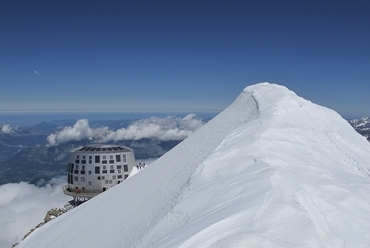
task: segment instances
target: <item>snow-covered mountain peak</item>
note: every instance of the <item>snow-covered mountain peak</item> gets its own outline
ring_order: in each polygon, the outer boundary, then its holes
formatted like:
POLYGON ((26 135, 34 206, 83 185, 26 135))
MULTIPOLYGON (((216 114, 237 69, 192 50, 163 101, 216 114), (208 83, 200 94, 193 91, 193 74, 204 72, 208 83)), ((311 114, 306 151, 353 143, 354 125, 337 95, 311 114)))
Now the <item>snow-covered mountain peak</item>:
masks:
POLYGON ((370 144, 334 111, 309 102, 282 86, 266 83, 246 87, 231 105, 193 134, 138 174, 34 232, 19 247, 367 247, 370 243, 370 193, 369 189, 370 155, 370 144))

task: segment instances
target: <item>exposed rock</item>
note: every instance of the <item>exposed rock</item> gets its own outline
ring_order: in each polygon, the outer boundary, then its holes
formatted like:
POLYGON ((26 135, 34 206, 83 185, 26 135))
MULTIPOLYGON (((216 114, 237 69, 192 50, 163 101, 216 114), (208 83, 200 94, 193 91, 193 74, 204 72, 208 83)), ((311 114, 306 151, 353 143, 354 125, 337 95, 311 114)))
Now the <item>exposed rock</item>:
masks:
POLYGON ((68 211, 65 207, 60 207, 62 208, 54 208, 48 211, 45 216, 44 221, 46 223, 55 218, 63 214, 68 211))
POLYGON ((75 207, 69 203, 67 203, 67 204, 61 207, 57 208, 53 208, 46 213, 44 220, 44 222, 39 223, 36 227, 31 229, 22 239, 22 240, 12 245, 12 247, 14 247, 18 245, 21 242, 28 236, 36 229, 42 226, 48 222, 65 213, 75 207))

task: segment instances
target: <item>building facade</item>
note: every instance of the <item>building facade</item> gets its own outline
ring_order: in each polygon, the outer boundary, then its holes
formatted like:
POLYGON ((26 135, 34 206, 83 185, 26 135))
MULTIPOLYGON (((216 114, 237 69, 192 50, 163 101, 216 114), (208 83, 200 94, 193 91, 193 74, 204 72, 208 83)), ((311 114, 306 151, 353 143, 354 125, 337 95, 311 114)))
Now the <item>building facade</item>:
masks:
POLYGON ((79 195, 86 198, 90 198, 124 181, 129 175, 135 165, 135 159, 133 150, 126 147, 114 145, 90 145, 74 149, 70 155, 68 165, 68 186, 64 188, 64 193, 68 195, 75 196, 79 195))

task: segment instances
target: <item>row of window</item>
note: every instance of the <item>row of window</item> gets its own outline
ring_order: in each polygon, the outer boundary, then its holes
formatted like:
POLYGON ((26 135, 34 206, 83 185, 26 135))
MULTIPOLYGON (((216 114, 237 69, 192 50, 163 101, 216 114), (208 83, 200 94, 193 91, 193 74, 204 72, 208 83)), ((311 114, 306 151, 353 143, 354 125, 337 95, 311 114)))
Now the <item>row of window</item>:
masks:
MULTIPOLYGON (((121 154, 116 154, 118 155, 109 155, 109 163, 121 162, 121 161, 125 163, 127 162, 126 154, 122 154, 122 161, 121 158, 121 154)), ((95 155, 94 162, 96 163, 100 163, 100 160, 102 164, 107 164, 108 162, 108 156, 106 155, 95 155)), ((81 155, 81 161, 80 159, 80 155, 76 155, 75 163, 78 164, 86 164, 87 160, 87 156, 83 155, 81 155)), ((92 164, 92 157, 94 156, 88 156, 88 160, 89 164, 92 164)))
MULTIPOLYGON (((123 179, 121 178, 127 179, 128 177, 128 176, 126 173, 123 178, 123 175, 114 175, 113 174, 112 179, 106 179, 106 177, 104 176, 97 176, 97 180, 102 180, 106 183, 104 184, 112 184, 114 179, 123 179)), ((85 177, 80 177, 74 176, 70 174, 68 176, 68 183, 70 184, 74 184, 74 182, 85 182, 85 177)), ((88 185, 91 186, 92 186, 92 181, 88 181, 88 185)))
MULTIPOLYGON (((73 163, 69 163, 68 166, 68 172, 71 173, 78 174, 82 174, 82 175, 86 174, 85 166, 83 165, 81 166, 81 170, 79 170, 79 165, 74 165, 73 163)), ((100 168, 103 175, 108 173, 108 169, 107 165, 102 165, 104 166, 96 166, 94 167, 95 171, 94 170, 95 174, 101 174, 100 172, 100 168)), ((115 173, 115 169, 117 169, 117 173, 121 174, 122 172, 122 165, 118 165, 114 166, 115 165, 110 165, 109 168, 109 173, 113 174, 115 173)), ((128 165, 126 164, 124 165, 123 166, 123 170, 124 172, 128 172, 128 165)), ((89 170, 87 175, 91 175, 93 171, 89 170)))

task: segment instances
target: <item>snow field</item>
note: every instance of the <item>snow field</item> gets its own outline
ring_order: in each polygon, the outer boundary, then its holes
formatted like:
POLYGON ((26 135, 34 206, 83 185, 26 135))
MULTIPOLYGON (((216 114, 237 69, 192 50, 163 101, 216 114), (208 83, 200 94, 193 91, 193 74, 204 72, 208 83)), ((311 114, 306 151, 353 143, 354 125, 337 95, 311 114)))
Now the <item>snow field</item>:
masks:
POLYGON ((332 110, 311 103, 282 86, 263 83, 247 87, 230 106, 188 138, 135 176, 130 177, 126 182, 113 188, 37 230, 19 246, 22 247, 286 247, 370 247, 370 192, 369 188, 370 154, 370 145, 365 139, 354 131, 348 123, 332 110))

